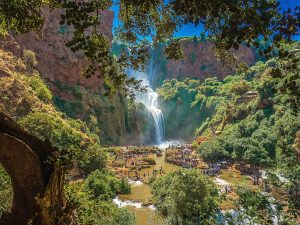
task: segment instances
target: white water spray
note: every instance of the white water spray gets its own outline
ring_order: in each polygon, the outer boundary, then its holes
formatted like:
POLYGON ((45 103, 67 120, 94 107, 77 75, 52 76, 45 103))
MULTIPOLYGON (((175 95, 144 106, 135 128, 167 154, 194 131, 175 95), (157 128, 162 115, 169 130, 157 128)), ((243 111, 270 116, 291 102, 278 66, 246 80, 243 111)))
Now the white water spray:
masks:
POLYGON ((165 128, 164 123, 164 119, 162 111, 159 109, 158 104, 158 94, 155 92, 150 88, 148 88, 147 91, 147 96, 148 98, 146 102, 143 102, 147 108, 150 112, 154 120, 156 144, 160 144, 163 143, 165 138, 163 137, 165 136, 164 131, 165 128))
POLYGON ((151 56, 149 65, 149 69, 147 73, 143 72, 135 71, 127 71, 129 75, 130 76, 134 77, 138 80, 142 80, 142 85, 148 87, 146 93, 138 93, 136 97, 136 100, 144 104, 151 114, 153 118, 154 122, 155 132, 155 144, 159 145, 163 143, 165 140, 165 131, 164 118, 163 114, 158 105, 158 95, 151 87, 151 81, 153 80, 154 66, 154 61, 153 63, 154 57, 153 51, 151 48, 151 56))

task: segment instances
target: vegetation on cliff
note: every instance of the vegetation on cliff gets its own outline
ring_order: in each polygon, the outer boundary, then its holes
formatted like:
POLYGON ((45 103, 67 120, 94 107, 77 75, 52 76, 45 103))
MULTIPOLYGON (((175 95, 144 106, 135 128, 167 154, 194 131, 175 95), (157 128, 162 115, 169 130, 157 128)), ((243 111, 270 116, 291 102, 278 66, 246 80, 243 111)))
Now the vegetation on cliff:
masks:
MULTIPOLYGON (((176 80, 166 80, 162 86, 158 91, 160 98, 160 104, 165 116, 167 133, 171 138, 196 136, 216 134, 221 133, 227 124, 233 124, 246 118, 253 111, 252 115, 261 110, 265 113, 273 114, 275 108, 279 105, 284 105, 293 112, 295 109, 295 104, 298 104, 297 96, 300 94, 296 91, 298 88, 298 75, 294 65, 297 59, 285 60, 281 60, 275 58, 265 62, 258 62, 245 72, 239 73, 232 76, 228 76, 221 81, 213 77, 202 81, 190 79, 176 80), (290 83, 291 86, 289 90, 284 89, 285 83, 290 83), (295 68, 284 68, 290 63, 295 68), (275 76, 284 76, 279 74, 286 74, 283 79, 275 76), (173 120, 175 114, 178 119, 173 120), (177 137, 175 131, 180 133, 177 137)), ((296 42, 291 48, 297 48, 298 42, 296 42)))
MULTIPOLYGON (((299 218, 299 205, 295 199, 299 197, 299 177, 299 153, 296 149, 297 143, 296 135, 300 128, 299 100, 300 90, 299 56, 296 52, 295 57, 282 59, 274 58, 264 62, 259 62, 247 70, 232 76, 226 77, 223 81, 219 81, 215 78, 209 78, 202 82, 195 80, 186 79, 181 81, 175 80, 165 81, 163 85, 159 90, 162 109, 166 112, 167 128, 172 135, 172 130, 195 136, 194 146, 203 160, 210 162, 214 162, 226 159, 232 160, 236 162, 249 164, 253 167, 271 168, 268 173, 268 183, 273 191, 283 193, 280 197, 275 194, 275 199, 273 203, 268 202, 269 206, 263 205, 265 197, 257 192, 253 192, 242 189, 238 192, 241 202, 237 203, 242 208, 247 208, 254 204, 259 204, 253 207, 260 207, 264 209, 270 208, 270 204, 276 204, 278 209, 285 208, 282 212, 287 222, 292 218, 299 218), (173 122, 174 114, 179 117, 173 122), (192 124, 192 129, 185 124, 192 124), (247 198, 253 197, 253 202, 247 198), (185 123, 178 123, 178 121, 185 121, 185 123)), ((244 217, 258 218, 260 213, 264 214, 265 218, 269 218, 265 212, 253 212, 247 211, 248 215, 244 217)), ((292 46, 285 46, 289 51, 299 48, 299 42, 295 42, 292 46)), ((262 219, 257 223, 264 223, 262 219)), ((291 221, 287 224, 296 223, 291 221)))
POLYGON ((0 163, 0 219, 2 215, 2 214, 10 210, 12 204, 13 198, 13 193, 12 186, 10 178, 7 173, 4 169, 0 163))
MULTIPOLYGON (((56 109, 52 102, 52 94, 45 82, 40 77, 37 71, 33 70, 28 71, 27 67, 20 58, 14 57, 11 53, 1 50, 0 67, 0 71, 6 75, 0 77, 0 109, 16 121, 32 134, 43 140, 48 140, 57 150, 49 160, 55 169, 51 179, 54 184, 54 192, 60 198, 65 199, 65 190, 67 196, 65 209, 72 210, 77 210, 80 216, 77 218, 71 216, 73 220, 83 221, 83 224, 87 224, 87 221, 93 221, 93 224, 114 224, 124 220, 128 224, 135 224, 134 216, 126 210, 120 209, 110 203, 113 197, 119 193, 126 193, 130 192, 130 187, 126 180, 116 179, 111 173, 105 172, 107 157, 107 150, 100 146, 99 136, 91 131, 88 124, 78 119, 72 119, 56 109), (88 177, 84 184, 83 190, 78 190, 70 195, 67 183, 65 177, 73 167, 80 169, 84 175, 88 177), (84 196, 77 201, 75 195, 81 195, 82 192, 84 196), (97 205, 95 199, 91 193, 97 193, 97 205), (106 216, 102 217, 104 211, 106 216)), ((0 215, 10 209, 12 202, 13 192, 10 180, 4 169, 0 166, 0 180, 1 178, 0 198, 1 206, 0 211, 0 215)), ((64 214, 60 217, 53 218, 60 224, 71 222, 64 220, 64 216, 75 213, 71 211, 64 214)), ((47 204, 42 207, 48 208, 47 204)), ((70 186, 74 186, 71 182, 70 186)))
MULTIPOLYGON (((1 21, 0 34, 6 34, 11 30, 17 33, 27 33, 31 31, 41 31, 44 23, 44 19, 41 12, 42 7, 49 7, 53 9, 62 8, 60 26, 71 26, 73 30, 71 39, 65 44, 74 52, 81 52, 88 60, 83 73, 88 77, 97 74, 102 76, 106 82, 110 92, 115 92, 118 88, 134 96, 134 90, 139 88, 139 82, 126 76, 124 69, 128 65, 137 70, 148 58, 148 52, 143 40, 151 36, 155 46, 161 42, 169 41, 164 52, 168 59, 179 59, 183 56, 179 41, 172 38, 175 31, 186 24, 203 25, 207 34, 215 40, 215 48, 222 61, 235 61, 229 49, 239 49, 242 44, 253 47, 260 47, 259 38, 270 40, 270 45, 260 54, 269 56, 276 52, 281 42, 290 41, 299 31, 299 8, 285 12, 279 8, 279 1, 259 0, 254 0, 243 2, 221 2, 217 0, 213 1, 208 0, 200 2, 196 0, 190 1, 185 0, 163 1, 130 1, 124 0, 114 2, 110 0, 85 2, 83 4, 74 0, 70 1, 60 1, 52 0, 48 1, 36 0, 32 0, 19 3, 2 4, 0 14, 1 21), (119 59, 114 58, 110 51, 110 45, 104 34, 97 29, 101 19, 101 12, 109 9, 114 4, 118 5, 120 23, 117 29, 119 38, 131 48, 131 54, 124 53, 119 59)), ((285 50, 280 53, 286 54, 285 50)))
POLYGON ((122 92, 115 93, 109 97, 105 96, 105 91, 97 92, 94 90, 78 85, 66 84, 56 81, 51 84, 55 92, 54 99, 53 97, 54 103, 58 110, 65 113, 68 117, 76 119, 77 118, 85 121, 91 130, 99 136, 103 145, 121 145, 127 143, 130 139, 134 144, 135 142, 134 136, 138 136, 139 131, 135 124, 136 124, 136 117, 131 115, 133 114, 130 102, 122 92))
MULTIPOLYGON (((127 96, 134 97, 135 91, 141 89, 139 81, 127 77, 124 68, 130 66, 136 70, 140 68, 148 57, 148 47, 142 40, 151 36, 154 46, 162 42, 167 42, 164 52, 167 59, 180 59, 183 55, 179 40, 172 39, 174 32, 186 24, 204 25, 204 32, 214 39, 216 53, 222 61, 237 64, 231 49, 237 50, 244 44, 250 47, 260 47, 260 38, 270 41, 269 45, 260 51, 261 55, 268 57, 276 55, 280 57, 263 64, 256 65, 258 70, 243 72, 226 80, 208 79, 201 83, 189 94, 190 81, 171 85, 170 89, 176 87, 173 107, 172 111, 184 102, 182 109, 177 112, 183 121, 187 110, 197 107, 208 113, 208 116, 195 115, 199 119, 197 135, 205 135, 207 139, 200 138, 195 146, 202 157, 210 162, 223 158, 246 162, 255 166, 277 165, 274 175, 268 174, 273 190, 278 187, 284 194, 279 206, 290 219, 299 217, 299 150, 298 141, 293 145, 296 132, 299 128, 299 62, 285 46, 299 31, 300 26, 299 19, 300 9, 297 5, 294 10, 282 11, 279 7, 280 2, 276 0, 225 1, 215 0, 173 0, 169 1, 123 0, 114 2, 118 5, 120 25, 118 30, 120 40, 129 45, 130 53, 124 52, 117 59, 110 51, 110 44, 105 35, 98 30, 101 12, 112 7, 113 1, 42 0, 2 1, 0 5, 0 35, 28 33, 32 31, 41 32, 44 22, 41 8, 46 7, 59 10, 61 15, 60 25, 72 28, 72 32, 66 44, 72 51, 83 55, 86 61, 83 73, 87 78, 93 75, 102 77, 107 94, 123 93, 127 96), (282 182, 280 177, 288 181, 282 182)), ((84 170, 84 165, 79 162, 87 157, 96 157, 105 152, 101 147, 97 134, 99 126, 92 126, 100 122, 94 112, 87 122, 93 125, 71 118, 57 110, 51 102, 53 96, 34 69, 36 61, 32 52, 24 51, 25 63, 0 49, 0 56, 5 58, 0 63, 1 74, 0 89, 0 109, 41 139, 50 141, 56 150, 49 161, 54 168, 51 178, 51 188, 49 196, 41 201, 42 208, 46 208, 52 216, 45 224, 70 224, 77 220, 83 224, 135 224, 134 218, 126 210, 118 209, 107 202, 118 192, 114 178, 104 172, 105 157, 98 160, 86 161, 89 167, 85 169, 87 174, 95 167, 100 167, 100 172, 94 172, 84 185, 84 189, 77 191, 81 198, 71 195, 72 190, 64 190, 65 174, 78 163, 84 170), (101 198, 98 203, 89 198, 101 198), (100 179, 106 180, 108 184, 102 183, 100 179), (79 212, 76 219, 75 209, 79 212)), ((167 213, 175 224, 189 224, 209 222, 215 212, 215 200, 216 194, 212 185, 193 171, 187 171, 188 177, 184 173, 162 178, 156 182, 171 184, 170 192, 164 193, 166 187, 158 190, 172 199, 171 211, 167 213), (185 201, 187 207, 191 200, 197 207, 180 208, 177 199, 185 201), (193 183, 200 183, 199 189, 190 190, 190 177, 193 183), (188 194, 194 194, 206 204, 202 205, 188 194), (207 192, 203 192, 208 186, 212 187, 207 192), (184 209, 189 209, 189 215, 184 209)), ((269 223, 270 216, 261 207, 271 206, 263 195, 240 190, 240 205, 250 209, 247 213, 255 221, 269 223), (254 207, 258 207, 257 211, 250 210, 254 207), (249 194, 251 199, 245 199, 249 194)), ((72 115, 74 107, 57 101, 59 106, 68 113, 72 115)), ((206 70, 211 64, 200 65, 200 70, 206 70)), ((121 182, 122 189, 128 191, 127 184, 121 182)), ((114 108, 108 107, 108 113, 115 113, 114 108)), ((164 195, 162 201, 157 203, 163 208, 164 195)), ((195 55, 191 54, 191 62, 195 60, 195 55)), ((185 120, 187 124, 192 124, 193 120, 185 120)), ((71 182, 69 186, 76 186, 76 182, 71 182)), ((184 128, 179 122, 178 129, 184 128)))

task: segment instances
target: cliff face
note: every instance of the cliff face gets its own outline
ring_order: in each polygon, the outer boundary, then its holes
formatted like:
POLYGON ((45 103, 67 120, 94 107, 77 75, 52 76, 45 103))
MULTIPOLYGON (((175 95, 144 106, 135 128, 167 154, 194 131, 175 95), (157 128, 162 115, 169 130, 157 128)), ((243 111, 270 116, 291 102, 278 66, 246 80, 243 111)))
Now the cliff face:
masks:
MULTIPOLYGON (((235 73, 234 69, 230 66, 223 65, 215 55, 213 48, 214 44, 210 41, 202 41, 198 40, 196 41, 191 38, 185 38, 180 41, 184 54, 184 58, 181 60, 168 60, 164 55, 164 44, 162 44, 153 50, 150 62, 148 64, 148 71, 152 71, 151 82, 154 87, 160 87, 165 79, 176 79, 191 78, 203 80, 209 77, 216 77, 221 80, 228 75, 231 75, 235 73)), ((253 65, 256 60, 256 52, 249 48, 242 46, 237 51, 233 51, 239 63, 240 61, 248 65, 253 65)))
MULTIPOLYGON (((181 42, 184 53, 184 59, 179 61, 169 61, 166 66, 167 70, 166 78, 182 78, 186 77, 193 78, 197 78, 203 80, 208 77, 215 76, 221 79, 228 75, 233 74, 233 69, 223 65, 215 56, 213 48, 214 44, 209 41, 203 41, 198 43, 194 43, 189 40, 185 40, 181 42)), ((238 60, 238 61, 246 63, 247 65, 251 65, 255 63, 255 53, 252 49, 242 46, 238 50, 234 52, 238 60)))
MULTIPOLYGON (((108 98, 104 97, 101 91, 102 81, 95 76, 87 79, 82 76, 83 69, 86 64, 86 60, 82 53, 74 53, 68 48, 65 45, 72 36, 72 28, 59 25, 61 10, 50 11, 49 9, 44 9, 43 14, 45 18, 45 24, 40 35, 33 33, 18 36, 1 43, 0 47, 13 52, 15 56, 23 57, 23 50, 28 49, 35 52, 37 63, 36 68, 49 85, 54 95, 55 104, 65 113, 74 118, 79 118, 89 123, 91 122, 91 116, 96 117, 96 122, 95 127, 99 129, 98 133, 104 142, 108 144, 121 144, 128 143, 128 137, 131 144, 137 135, 137 131, 132 131, 131 123, 135 123, 134 121, 130 121, 127 101, 121 94, 108 98)), ((163 46, 154 50, 152 60, 153 70, 152 82, 156 88, 160 86, 165 79, 190 77, 191 78, 205 79, 206 77, 215 76, 221 79, 234 71, 225 67, 217 60, 212 49, 213 43, 206 41, 195 44, 192 39, 181 41, 185 54, 185 58, 180 61, 168 61, 163 54, 163 46)), ((112 42, 113 11, 103 11, 101 23, 98 29, 112 42)), ((255 59, 255 53, 250 49, 242 47, 236 53, 237 57, 248 64, 254 63, 255 59)))
MULTIPOLYGON (((88 79, 82 76, 83 69, 86 64, 86 60, 82 53, 74 53, 68 48, 65 45, 72 35, 71 28, 66 26, 59 26, 60 16, 60 10, 51 11, 47 9, 43 9, 43 14, 45 18, 45 23, 41 35, 34 33, 30 33, 19 36, 9 37, 4 41, 0 42, 0 48, 10 51, 16 57, 23 58, 23 50, 32 50, 35 54, 37 64, 34 69, 38 70, 41 77, 46 81, 54 96, 54 102, 57 107, 71 117, 81 119, 91 125, 95 133, 99 134, 101 140, 103 144, 125 144, 127 140, 129 126, 127 125, 132 122, 128 120, 128 103, 122 94, 117 94, 111 98, 105 97, 102 92, 102 80, 94 76, 88 79)), ((103 11, 101 23, 98 29, 101 32, 112 42, 112 35, 113 12, 109 11, 103 11)))
POLYGON ((88 123, 91 130, 95 133, 99 135, 102 143, 107 145, 116 144, 126 144, 128 139, 128 134, 130 129, 129 124, 132 121, 128 121, 128 103, 125 97, 121 94, 117 94, 109 98, 100 93, 94 91, 94 90, 85 88, 79 85, 70 85, 56 81, 54 83, 50 83, 55 93, 61 93, 58 95, 54 96, 54 103, 61 111, 66 113, 70 118, 78 118, 88 123))
MULTIPOLYGON (((72 36, 71 32, 72 28, 65 26, 60 26, 59 24, 61 11, 57 10, 51 11, 47 9, 43 9, 43 14, 45 18, 45 23, 41 35, 34 33, 30 33, 16 37, 16 39, 22 49, 29 49, 35 52, 38 63, 37 65, 37 69, 45 80, 53 82, 54 81, 58 81, 69 84, 77 84, 94 89, 98 89, 102 81, 95 76, 87 79, 82 76, 82 72, 85 65, 86 61, 82 53, 74 53, 68 48, 65 45, 72 36)), ((111 41, 112 37, 113 11, 104 11, 102 14, 102 18, 101 23, 98 29, 111 41)))

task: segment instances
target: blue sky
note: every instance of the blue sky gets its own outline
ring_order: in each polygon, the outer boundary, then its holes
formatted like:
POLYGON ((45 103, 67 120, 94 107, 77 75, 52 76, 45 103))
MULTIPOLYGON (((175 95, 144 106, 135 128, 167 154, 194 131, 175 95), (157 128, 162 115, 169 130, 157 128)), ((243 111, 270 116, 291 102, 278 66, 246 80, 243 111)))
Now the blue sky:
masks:
MULTIPOLYGON (((201 27, 195 27, 195 26, 191 24, 192 25, 187 25, 185 26, 175 33, 175 37, 194 36, 199 36, 199 35, 201 32, 201 27)), ((300 0, 280 0, 282 8, 286 9, 295 7, 296 5, 300 5, 300 0)), ((114 27, 118 26, 118 16, 117 11, 118 13, 118 9, 115 5, 115 7, 113 7, 113 11, 115 12, 114 27)), ((298 36, 294 39, 300 40, 300 36, 298 36)))

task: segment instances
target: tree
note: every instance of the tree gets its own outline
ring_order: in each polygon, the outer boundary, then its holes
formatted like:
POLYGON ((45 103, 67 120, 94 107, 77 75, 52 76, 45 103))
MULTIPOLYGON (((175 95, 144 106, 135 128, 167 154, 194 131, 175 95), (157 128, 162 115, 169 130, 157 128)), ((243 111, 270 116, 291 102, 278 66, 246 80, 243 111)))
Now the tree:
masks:
POLYGON ((122 193, 130 193, 130 186, 127 181, 117 179, 111 172, 107 171, 94 170, 87 178, 83 187, 83 190, 88 193, 90 197, 88 198, 93 199, 97 199, 101 201, 111 201, 117 194, 122 193))
MULTIPOLYGON (((229 51, 231 48, 238 49, 241 44, 245 43, 249 46, 259 47, 259 38, 272 41, 277 48, 284 40, 288 41, 299 32, 299 6, 295 10, 279 11, 279 0, 258 0, 236 1, 208 0, 173 0, 169 1, 155 0, 121 0, 114 3, 119 5, 119 14, 120 26, 117 30, 119 39, 129 46, 130 54, 124 53, 116 60, 110 52, 110 47, 108 41, 97 29, 101 16, 101 11, 109 9, 114 1, 108 0, 77 1, 73 0, 25 0, 21 2, 0 0, 0 30, 3 35, 11 30, 17 33, 24 33, 41 30, 44 20, 41 14, 41 8, 45 6, 52 8, 63 8, 60 25, 72 26, 74 30, 72 39, 66 45, 76 52, 81 50, 89 60, 85 73, 87 77, 100 72, 107 82, 109 90, 114 91, 117 86, 129 85, 129 91, 138 88, 139 82, 132 79, 127 78, 123 70, 117 66, 121 64, 123 68, 129 65, 136 69, 148 58, 148 50, 144 40, 151 35, 154 46, 161 42, 167 42, 165 52, 168 58, 179 59, 182 55, 179 41, 171 38, 175 31, 184 25, 191 23, 195 25, 203 24, 208 34, 215 41, 217 53, 226 61, 233 58, 229 51)), ((272 44, 261 54, 268 54, 273 51, 272 44)))
POLYGON ((123 194, 130 194, 131 192, 131 187, 129 183, 123 178, 122 178, 120 186, 120 192, 123 194))
POLYGON ((78 218, 76 222, 80 225, 92 224, 93 225, 114 225, 118 224, 127 225, 137 225, 136 220, 133 214, 124 208, 117 208, 113 203, 97 201, 86 201, 83 194, 79 200, 80 204, 78 211, 78 218))
POLYGON ((216 161, 229 157, 229 153, 225 150, 223 145, 216 139, 212 139, 212 140, 201 143, 198 147, 198 152, 203 159, 207 161, 216 161))
POLYGON ((52 99, 52 93, 39 75, 40 74, 35 73, 31 76, 25 77, 25 80, 33 90, 38 98, 45 102, 46 103, 50 103, 52 99))
POLYGON ((100 149, 99 146, 95 145, 89 148, 83 158, 80 159, 78 163, 79 167, 83 170, 83 172, 87 175, 96 170, 101 170, 105 169, 107 161, 107 154, 104 149, 100 149))
POLYGON ((197 170, 187 170, 183 169, 178 171, 170 173, 164 176, 159 178, 152 184, 154 199, 157 207, 160 212, 169 217, 174 225, 193 224, 211 224, 215 219, 218 207, 218 191, 214 183, 205 177, 197 170))

